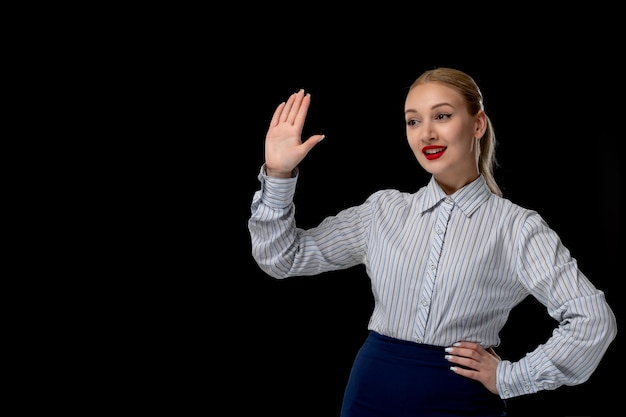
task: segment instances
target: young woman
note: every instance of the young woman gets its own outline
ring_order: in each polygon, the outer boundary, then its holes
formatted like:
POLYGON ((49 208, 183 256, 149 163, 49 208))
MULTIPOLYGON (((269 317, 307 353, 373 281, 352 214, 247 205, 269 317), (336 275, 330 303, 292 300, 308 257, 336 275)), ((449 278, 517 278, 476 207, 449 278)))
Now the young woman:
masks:
POLYGON ((390 189, 374 192, 363 204, 343 210, 307 231, 296 226, 293 200, 301 162, 324 135, 314 135, 303 141, 301 136, 311 97, 301 89, 278 106, 270 122, 265 141, 265 161, 258 176, 261 186, 253 197, 249 222, 253 257, 263 271, 275 278, 314 275, 364 264, 370 280, 375 305, 368 324, 369 334, 355 358, 343 400, 341 417, 506 416, 505 399, 585 382, 596 368, 616 334, 616 319, 603 294, 582 272, 558 236, 536 212, 521 207, 504 198, 493 176, 495 139, 492 123, 484 110, 480 89, 468 74, 448 67, 425 71, 409 89, 405 103, 406 138, 418 162, 432 176, 429 182, 413 194, 390 189), (500 344, 499 334, 511 310, 528 296, 535 297, 558 323, 550 338, 516 362, 502 360, 492 349, 500 344))

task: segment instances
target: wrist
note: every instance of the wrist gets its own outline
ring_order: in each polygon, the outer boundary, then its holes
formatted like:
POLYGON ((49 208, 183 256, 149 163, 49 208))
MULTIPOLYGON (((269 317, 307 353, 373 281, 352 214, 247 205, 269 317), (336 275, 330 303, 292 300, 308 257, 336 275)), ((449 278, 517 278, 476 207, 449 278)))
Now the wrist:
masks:
POLYGON ((265 172, 266 176, 278 178, 292 178, 293 176, 293 170, 291 170, 287 172, 270 168, 266 165, 265 170, 265 172))

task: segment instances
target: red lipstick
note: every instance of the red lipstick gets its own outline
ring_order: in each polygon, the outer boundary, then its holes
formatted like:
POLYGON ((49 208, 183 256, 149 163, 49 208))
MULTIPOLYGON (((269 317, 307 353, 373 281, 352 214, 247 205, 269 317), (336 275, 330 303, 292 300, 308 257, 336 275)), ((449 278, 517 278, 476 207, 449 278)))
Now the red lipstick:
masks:
POLYGON ((441 156, 442 156, 446 149, 446 147, 442 146, 437 146, 431 145, 423 148, 422 149, 423 154, 425 155, 426 159, 431 160, 437 159, 441 156))

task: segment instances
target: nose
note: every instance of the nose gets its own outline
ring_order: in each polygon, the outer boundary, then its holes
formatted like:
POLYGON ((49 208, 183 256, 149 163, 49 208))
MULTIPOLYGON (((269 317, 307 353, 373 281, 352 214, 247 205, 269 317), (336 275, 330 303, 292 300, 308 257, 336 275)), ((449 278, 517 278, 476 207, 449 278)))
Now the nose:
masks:
POLYGON ((420 137, 420 141, 424 143, 428 143, 431 142, 436 139, 434 130, 432 128, 432 122, 428 120, 424 120, 421 125, 420 137))

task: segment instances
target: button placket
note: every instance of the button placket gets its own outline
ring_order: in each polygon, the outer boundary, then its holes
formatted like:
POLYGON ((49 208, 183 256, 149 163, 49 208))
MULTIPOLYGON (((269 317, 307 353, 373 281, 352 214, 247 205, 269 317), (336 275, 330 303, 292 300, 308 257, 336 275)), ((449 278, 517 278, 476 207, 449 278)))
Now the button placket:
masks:
POLYGON ((424 340, 425 334, 425 330, 430 308, 430 303, 435 281, 437 277, 439 262, 447 227, 454 204, 450 198, 444 198, 436 209, 438 213, 430 246, 430 253, 429 253, 427 274, 420 299, 420 307, 418 311, 417 324, 418 341, 424 340))

